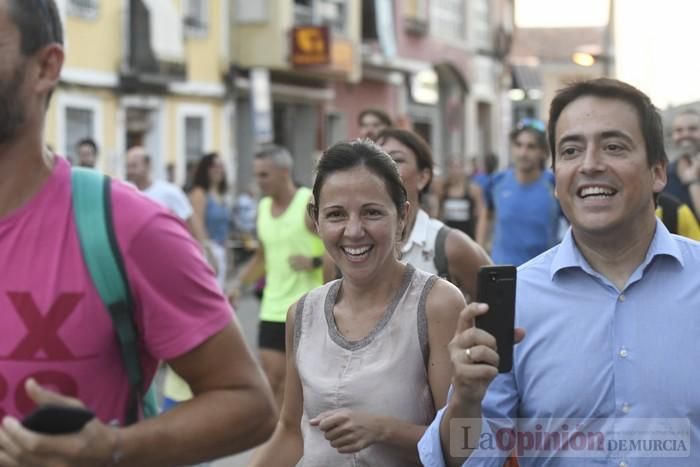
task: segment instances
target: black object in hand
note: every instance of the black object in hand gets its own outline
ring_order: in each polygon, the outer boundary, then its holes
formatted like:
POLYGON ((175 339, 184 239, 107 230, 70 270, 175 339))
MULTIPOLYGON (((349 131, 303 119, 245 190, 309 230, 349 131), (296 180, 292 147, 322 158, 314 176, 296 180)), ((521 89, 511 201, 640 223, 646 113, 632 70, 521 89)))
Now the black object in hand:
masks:
POLYGON ((483 266, 477 276, 477 302, 487 303, 490 309, 485 315, 477 316, 475 320, 476 327, 485 330, 496 338, 499 357, 498 371, 502 373, 512 370, 514 341, 514 322, 517 269, 513 266, 483 266))
POLYGON ((41 405, 22 420, 22 425, 29 430, 44 434, 50 434, 50 435, 75 433, 81 431, 86 424, 94 418, 94 413, 87 409, 77 407, 53 405, 41 405))

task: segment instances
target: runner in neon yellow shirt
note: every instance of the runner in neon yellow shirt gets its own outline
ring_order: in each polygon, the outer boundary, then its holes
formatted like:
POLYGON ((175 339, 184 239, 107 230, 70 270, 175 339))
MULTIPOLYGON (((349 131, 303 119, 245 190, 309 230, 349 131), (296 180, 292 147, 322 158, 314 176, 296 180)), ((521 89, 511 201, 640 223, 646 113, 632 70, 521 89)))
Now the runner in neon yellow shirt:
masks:
POLYGON ((267 146, 257 154, 253 165, 255 176, 261 191, 265 196, 259 203, 257 217, 257 230, 260 246, 254 257, 242 269, 235 284, 253 284, 264 274, 266 278, 266 285, 263 294, 260 316, 259 346, 262 364, 279 404, 282 402, 285 376, 285 324, 288 308, 305 293, 323 284, 322 271, 323 244, 316 234, 312 223, 307 214, 307 207, 311 197, 311 190, 305 187, 296 187, 291 177, 292 157, 286 149, 276 146, 267 146))

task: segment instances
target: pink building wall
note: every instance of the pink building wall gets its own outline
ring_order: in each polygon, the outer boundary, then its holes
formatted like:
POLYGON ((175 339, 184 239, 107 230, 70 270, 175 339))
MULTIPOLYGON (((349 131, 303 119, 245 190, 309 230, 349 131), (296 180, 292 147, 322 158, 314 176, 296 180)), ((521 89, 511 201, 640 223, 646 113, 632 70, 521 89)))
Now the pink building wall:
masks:
POLYGON ((359 83, 354 84, 350 83, 338 82, 334 82, 335 98, 333 109, 345 114, 347 118, 347 137, 353 138, 358 136, 359 128, 357 124, 357 116, 363 110, 369 108, 377 108, 386 111, 393 119, 397 118, 398 97, 396 91, 393 86, 387 83, 375 81, 364 80, 359 83))
MULTIPOLYGON (((358 135, 357 114, 367 108, 378 108, 386 111, 394 121, 403 120, 399 124, 408 124, 407 115, 399 115, 400 111, 406 112, 404 105, 399 102, 401 95, 396 87, 384 82, 363 79, 363 81, 354 84, 337 81, 332 85, 336 95, 335 102, 331 105, 329 110, 336 110, 345 114, 347 118, 347 135, 352 138, 358 135)), ((394 0, 394 23, 396 35, 397 55, 402 58, 422 61, 432 65, 451 64, 455 70, 461 74, 465 81, 469 82, 470 65, 469 52, 463 48, 447 43, 428 34, 422 35, 411 34, 406 31, 403 4, 401 0, 394 0)))
POLYGON ((451 45, 447 42, 431 37, 430 32, 424 35, 409 34, 406 30, 403 6, 403 2, 395 0, 393 5, 395 10, 394 25, 396 33, 397 47, 399 57, 425 61, 435 65, 449 63, 453 65, 462 75, 468 82, 469 70, 469 62, 468 51, 463 48, 457 46, 451 45))

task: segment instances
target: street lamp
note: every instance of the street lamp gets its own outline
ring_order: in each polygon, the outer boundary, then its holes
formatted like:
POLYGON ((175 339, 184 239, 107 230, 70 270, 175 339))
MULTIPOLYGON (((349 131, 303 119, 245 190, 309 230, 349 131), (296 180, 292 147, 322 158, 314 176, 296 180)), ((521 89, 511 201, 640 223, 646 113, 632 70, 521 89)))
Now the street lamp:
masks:
POLYGON ((577 47, 571 57, 572 61, 579 66, 589 67, 597 63, 601 63, 603 75, 609 78, 614 72, 614 63, 615 59, 614 48, 615 0, 609 0, 608 5, 608 21, 604 28, 601 44, 588 44, 577 47))
POLYGON ((601 46, 596 44, 588 44, 577 47, 571 55, 571 60, 577 65, 585 67, 590 67, 596 64, 600 64, 602 67, 602 72, 604 76, 610 76, 612 57, 604 52, 601 46))
POLYGON ((596 58, 592 54, 585 52, 574 52, 572 55, 572 61, 578 65, 582 66, 587 67, 593 66, 596 62, 596 58))

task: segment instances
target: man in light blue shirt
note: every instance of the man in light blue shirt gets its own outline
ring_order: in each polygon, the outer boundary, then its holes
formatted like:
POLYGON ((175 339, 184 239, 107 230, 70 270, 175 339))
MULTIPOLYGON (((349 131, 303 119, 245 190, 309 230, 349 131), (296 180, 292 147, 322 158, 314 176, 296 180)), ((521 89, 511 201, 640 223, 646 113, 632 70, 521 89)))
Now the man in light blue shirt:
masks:
POLYGON ((522 466, 575 466, 582 465, 631 466, 700 466, 700 374, 696 371, 700 347, 700 243, 670 234, 654 214, 654 194, 662 190, 666 182, 666 158, 660 117, 646 95, 622 82, 603 78, 571 85, 558 93, 550 108, 549 141, 554 156, 557 197, 572 226, 561 244, 518 268, 516 325, 528 333, 515 349, 513 371, 496 376, 498 358, 493 337, 473 327, 473 317, 486 311, 484 305, 472 304, 460 315, 460 326, 450 346, 455 383, 446 407, 440 412, 418 445, 424 466, 462 465, 501 466, 512 444, 483 442, 511 427, 532 433, 532 419, 549 429, 561 430, 555 419, 575 420, 581 432, 605 424, 605 437, 574 452, 568 444, 541 443, 518 459, 522 466), (624 436, 642 433, 651 443, 629 443, 624 436), (466 428, 468 418, 478 419, 482 421, 466 428), (650 422, 662 430, 649 430, 650 422), (463 437, 471 429, 467 446, 463 437))

